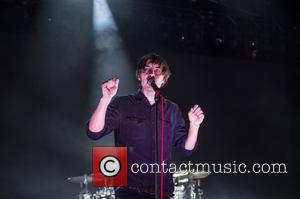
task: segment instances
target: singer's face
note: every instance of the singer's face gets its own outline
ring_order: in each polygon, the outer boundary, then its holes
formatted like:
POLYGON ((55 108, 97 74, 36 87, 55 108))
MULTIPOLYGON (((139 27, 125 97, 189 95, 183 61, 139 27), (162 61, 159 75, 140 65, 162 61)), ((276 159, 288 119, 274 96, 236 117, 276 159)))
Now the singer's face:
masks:
POLYGON ((139 75, 139 79, 141 84, 142 89, 145 90, 149 91, 153 91, 152 87, 148 84, 147 83, 149 77, 153 77, 155 78, 155 82, 156 84, 159 88, 163 85, 164 81, 164 77, 161 70, 160 65, 155 63, 152 63, 151 60, 148 60, 146 63, 145 67, 141 72, 139 75))

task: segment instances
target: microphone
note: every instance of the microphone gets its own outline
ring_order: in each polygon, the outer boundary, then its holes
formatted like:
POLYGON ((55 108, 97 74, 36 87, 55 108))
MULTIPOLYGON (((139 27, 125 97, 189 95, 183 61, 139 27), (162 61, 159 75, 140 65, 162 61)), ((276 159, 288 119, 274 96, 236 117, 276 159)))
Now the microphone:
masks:
POLYGON ((150 76, 149 78, 148 76, 147 84, 149 84, 158 95, 160 92, 160 90, 157 86, 155 82, 155 78, 150 76))

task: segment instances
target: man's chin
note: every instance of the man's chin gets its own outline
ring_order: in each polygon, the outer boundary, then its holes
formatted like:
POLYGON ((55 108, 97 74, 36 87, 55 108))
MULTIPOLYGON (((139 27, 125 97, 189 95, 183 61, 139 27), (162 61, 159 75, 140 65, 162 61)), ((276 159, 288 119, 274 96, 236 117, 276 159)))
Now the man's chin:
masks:
POLYGON ((153 88, 150 86, 144 86, 143 89, 144 90, 148 92, 154 92, 153 88))

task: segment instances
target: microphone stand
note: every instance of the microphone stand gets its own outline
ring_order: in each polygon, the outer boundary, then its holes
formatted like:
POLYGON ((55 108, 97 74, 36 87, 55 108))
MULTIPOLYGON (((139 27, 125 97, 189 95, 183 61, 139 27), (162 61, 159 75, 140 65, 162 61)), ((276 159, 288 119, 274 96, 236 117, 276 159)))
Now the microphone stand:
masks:
MULTIPOLYGON (((154 158, 156 163, 160 163, 159 158, 159 141, 160 139, 159 135, 158 116, 158 102, 161 97, 161 93, 160 90, 155 83, 155 80, 152 78, 147 81, 149 82, 155 92, 155 138, 154 142, 155 148, 155 156, 154 158)), ((159 185, 159 179, 158 172, 155 172, 155 199, 159 199, 160 194, 159 185)), ((159 165, 160 170, 161 170, 160 166, 162 165, 159 164, 159 165)))

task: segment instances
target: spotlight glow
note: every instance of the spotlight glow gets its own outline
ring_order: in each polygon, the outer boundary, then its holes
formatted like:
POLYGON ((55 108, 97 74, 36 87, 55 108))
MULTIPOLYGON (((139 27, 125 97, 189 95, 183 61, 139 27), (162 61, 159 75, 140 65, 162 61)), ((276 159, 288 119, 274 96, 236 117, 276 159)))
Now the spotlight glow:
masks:
MULTIPOLYGON (((91 100, 91 111, 95 108, 95 104, 99 101, 99 97, 101 97, 101 86, 102 82, 114 77, 120 79, 120 83, 117 95, 122 95, 130 93, 134 91, 135 85, 135 73, 132 69, 132 65, 130 62, 125 49, 123 46, 123 41, 108 4, 106 0, 93 0, 93 19, 94 41, 94 70, 91 75, 92 79, 91 84, 91 90, 92 92, 90 96, 91 100)), ((111 136, 107 136, 98 141, 98 144, 105 146, 114 144, 113 134, 109 135, 111 136)))

